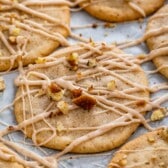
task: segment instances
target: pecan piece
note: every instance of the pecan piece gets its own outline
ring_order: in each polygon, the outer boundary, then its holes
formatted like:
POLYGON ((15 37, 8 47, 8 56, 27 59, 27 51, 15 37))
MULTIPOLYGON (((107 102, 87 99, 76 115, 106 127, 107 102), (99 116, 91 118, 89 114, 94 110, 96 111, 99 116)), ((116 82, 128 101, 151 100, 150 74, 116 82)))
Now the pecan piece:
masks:
POLYGON ((57 93, 61 91, 61 88, 55 83, 51 83, 51 86, 50 84, 49 88, 52 93, 57 93))
POLYGON ((72 90, 72 92, 73 98, 76 98, 82 95, 82 90, 80 89, 76 89, 72 90))
POLYGON ((73 103, 77 105, 78 106, 79 106, 85 110, 89 110, 96 104, 96 100, 92 97, 90 96, 82 95, 78 97, 73 99, 73 103))
POLYGON ((50 83, 52 84, 48 87, 47 92, 47 94, 51 99, 55 101, 60 101, 63 97, 64 93, 64 89, 63 91, 56 83, 50 83))

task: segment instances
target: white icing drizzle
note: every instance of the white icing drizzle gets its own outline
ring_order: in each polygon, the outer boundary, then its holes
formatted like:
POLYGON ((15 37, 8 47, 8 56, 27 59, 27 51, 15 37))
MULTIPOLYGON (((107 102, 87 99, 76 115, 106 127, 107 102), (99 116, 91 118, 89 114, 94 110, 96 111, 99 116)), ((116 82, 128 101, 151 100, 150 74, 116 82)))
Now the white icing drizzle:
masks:
MULTIPOLYGON (((101 135, 114 128, 133 123, 143 123, 147 128, 151 129, 147 124, 145 120, 140 113, 147 110, 158 107, 161 103, 167 100, 167 95, 162 97, 158 99, 153 102, 149 102, 149 99, 144 101, 148 104, 138 112, 126 106, 132 102, 122 105, 118 103, 109 101, 105 98, 117 97, 129 99, 135 101, 142 101, 142 99, 132 95, 127 95, 139 91, 147 90, 153 92, 163 89, 167 88, 167 83, 151 88, 142 85, 138 85, 128 80, 113 72, 112 74, 120 80, 133 86, 133 88, 120 91, 115 91, 108 95, 108 90, 107 92, 103 86, 101 92, 101 88, 96 88, 100 89, 100 94, 107 95, 104 99, 99 95, 95 95, 99 105, 103 107, 108 110, 102 112, 107 112, 110 110, 120 115, 119 119, 102 126, 97 127, 75 128, 69 129, 69 131, 90 130, 91 132, 79 138, 74 141, 64 150, 57 155, 51 156, 49 160, 53 160, 55 157, 58 158, 64 154, 71 151, 74 147, 88 140, 101 135), (116 108, 108 108, 113 105, 116 108), (121 110, 129 113, 119 112, 121 110), (136 119, 133 119, 133 116, 136 117, 136 119)), ((85 59, 88 59, 90 54, 95 53, 100 54, 100 59, 106 59, 101 51, 105 46, 104 45, 96 46, 96 48, 81 43, 81 44, 69 47, 69 48, 61 50, 52 54, 46 58, 47 63, 43 64, 39 64, 31 66, 27 71, 23 71, 23 68, 20 69, 21 73, 15 82, 19 86, 26 86, 26 92, 23 92, 23 96, 18 98, 18 100, 22 97, 22 101, 26 101, 23 98, 26 96, 30 95, 31 91, 29 88, 31 85, 43 86, 44 88, 52 82, 56 82, 60 87, 70 90, 76 89, 79 87, 74 85, 71 81, 66 81, 77 78, 75 76, 71 77, 67 77, 59 78, 51 80, 45 75, 35 71, 33 71, 37 68, 42 68, 47 67, 52 64, 52 65, 57 65, 64 62, 65 60, 64 58, 58 57, 67 53, 67 54, 77 51, 86 50, 85 54, 81 54, 81 58, 79 62, 79 66, 86 63, 85 59), (38 78, 36 81, 28 79, 32 75, 38 78)), ((47 127, 42 129, 36 130, 34 128, 34 133, 32 137, 33 140, 36 145, 43 145, 48 142, 56 135, 56 131, 45 118, 47 118, 53 111, 52 109, 51 112, 50 107, 44 112, 28 119, 19 124, 20 125, 13 126, 12 130, 6 129, 1 132, 1 137, 11 132, 24 129, 26 126, 31 125, 36 122, 42 120, 47 124, 47 127), (43 142, 39 144, 36 140, 36 135, 42 131, 52 131, 52 136, 51 136, 43 142)), ((118 61, 122 65, 117 67, 124 69, 133 68, 131 67, 137 65, 133 62, 129 63, 127 57, 129 60, 129 55, 124 57, 124 60, 121 55, 117 60, 117 56, 122 54, 116 54, 113 51, 111 55, 113 61, 118 61)), ((109 73, 110 68, 115 68, 108 65, 113 65, 112 61, 100 61, 105 68, 99 67, 91 71, 86 69, 82 75, 86 76, 106 70, 105 74, 109 73)), ((88 90, 84 89, 83 93, 88 95, 87 91, 88 90)), ((96 93, 96 89, 95 87, 95 91, 91 91, 90 93, 96 93)), ((33 114, 33 108, 30 113, 33 114)), ((31 101, 29 97, 29 104, 31 101)), ((36 92, 35 89, 32 93, 36 92)), ((108 56, 110 53, 108 50, 108 56)), ((134 70, 137 71, 136 67, 134 70)), ((57 113, 58 111, 54 112, 57 113)))
POLYGON ((4 35, 1 31, 0 33, 0 38, 1 40, 4 44, 11 54, 16 54, 15 50, 14 50, 10 44, 9 44, 4 35))
POLYGON ((28 0, 21 3, 27 6, 28 5, 32 6, 33 5, 66 5, 70 7, 74 7, 80 3, 87 1, 85 0, 76 0, 74 3, 66 0, 55 0, 43 1, 39 1, 33 0, 35 1, 28 1, 28 0))

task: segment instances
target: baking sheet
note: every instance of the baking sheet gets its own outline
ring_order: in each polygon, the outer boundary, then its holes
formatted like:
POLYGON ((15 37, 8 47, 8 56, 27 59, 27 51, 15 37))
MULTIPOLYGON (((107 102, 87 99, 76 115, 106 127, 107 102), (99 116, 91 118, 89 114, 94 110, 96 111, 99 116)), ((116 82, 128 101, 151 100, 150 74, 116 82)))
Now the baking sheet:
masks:
MULTIPOLYGON (((103 41, 109 43, 122 42, 139 38, 144 34, 147 19, 144 20, 138 23, 137 21, 118 24, 113 28, 106 28, 103 26, 99 26, 96 28, 74 29, 73 32, 77 34, 82 34, 86 39, 91 37, 94 41, 99 42, 103 41)), ((83 155, 71 154, 65 155, 59 163, 59 168, 105 168, 107 165, 113 154, 117 149, 111 151, 102 153, 101 154, 83 155)), ((13 83, 15 78, 17 75, 17 71, 3 76, 6 84, 6 88, 4 92, 0 92, 0 109, 9 104, 13 101, 16 90, 16 88, 13 83)), ((33 147, 30 139, 26 140, 26 144, 23 144, 24 137, 21 132, 16 132, 18 133, 13 133, 6 137, 11 140, 17 142, 25 147, 38 153, 43 156, 47 156, 51 154, 57 152, 54 150, 49 150, 51 149, 33 147)), ((76 12, 72 13, 71 27, 72 26, 86 25, 94 23, 104 23, 100 21, 93 18, 83 11, 79 11, 81 12, 76 12)), ((12 125, 16 124, 15 119, 13 113, 13 108, 0 114, 0 129, 6 128, 5 124, 12 125)), ((124 50, 126 52, 131 54, 136 55, 149 52, 144 42, 143 44, 124 50)), ((168 80, 158 73, 153 75, 149 75, 148 77, 150 85, 151 86, 155 84, 164 82, 168 82, 168 80)), ((132 135, 128 141, 142 134, 147 131, 143 127, 139 127, 137 131, 132 135)), ((158 127, 162 125, 168 125, 168 118, 165 118, 164 120, 150 124, 154 127, 158 127)), ((156 68, 150 61, 142 66, 145 71, 152 70, 156 68)), ((164 94, 168 92, 168 90, 164 90, 152 95, 153 98, 164 94)), ((168 102, 162 105, 165 107, 168 107, 168 102)), ((73 43, 76 41, 68 39, 73 43)), ((151 116, 148 112, 147 117, 151 116)), ((165 2, 168 3, 168 0, 165 2)))

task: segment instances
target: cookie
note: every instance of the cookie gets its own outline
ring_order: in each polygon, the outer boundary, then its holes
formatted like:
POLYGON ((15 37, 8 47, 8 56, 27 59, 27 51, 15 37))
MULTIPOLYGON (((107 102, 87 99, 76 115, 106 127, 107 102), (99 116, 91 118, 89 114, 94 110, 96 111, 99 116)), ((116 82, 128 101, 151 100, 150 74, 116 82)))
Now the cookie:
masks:
POLYGON ((163 167, 167 167, 168 163, 167 157, 168 153, 168 133, 166 127, 165 129, 161 129, 151 132, 145 134, 131 141, 126 144, 115 154, 108 167, 109 168, 124 168, 128 167, 130 168, 134 167, 135 168, 154 168, 152 167, 158 168, 163 167))
POLYGON ((1 14, 0 21, 1 21, 0 26, 1 31, 0 36, 0 71, 5 71, 19 67, 18 66, 17 59, 19 55, 23 56, 23 65, 27 65, 35 62, 38 57, 42 57, 47 55, 54 51, 60 44, 67 45, 63 36, 67 36, 69 32, 68 27, 69 27, 70 17, 69 7, 62 4, 49 4, 45 5, 44 3, 36 5, 32 5, 30 1, 27 5, 24 1, 20 1, 19 3, 10 1, 12 2, 1 2, 1 6, 0 13, 1 14))
POLYGON ((11 153, 11 150, 6 147, 6 146, 1 143, 0 144, 0 167, 3 168, 11 167, 14 168, 24 168, 24 166, 17 161, 16 156, 12 151, 11 153))
POLYGON ((106 0, 94 0, 89 3, 89 0, 84 2, 81 5, 88 13, 97 18, 108 22, 120 22, 133 20, 137 19, 142 18, 154 12, 163 5, 164 1, 165 0, 147 0, 149 1, 143 0, 110 0, 112 1, 106 0))
MULTIPOLYGON (((168 5, 166 5, 160 9, 156 14, 152 16, 148 22, 147 26, 146 33, 148 33, 155 30, 159 30, 161 28, 163 29, 159 35, 155 36, 153 36, 147 39, 147 44, 150 50, 161 49, 165 48, 165 50, 168 46, 168 42, 167 37, 168 39, 168 33, 166 29, 168 18, 167 12, 168 10, 168 5)), ((156 56, 153 60, 153 61, 156 66, 160 71, 162 74, 168 78, 168 52, 166 55, 165 53, 161 56, 156 56)))
POLYGON ((16 119, 21 128, 22 122, 28 119, 30 125, 22 129, 26 136, 30 137, 36 145, 57 149, 63 149, 70 145, 68 149, 78 153, 93 153, 105 151, 115 148, 125 142, 128 138, 136 129, 139 124, 139 120, 144 121, 143 116, 145 107, 149 97, 149 92, 145 89, 148 84, 147 79, 143 71, 138 65, 134 64, 129 61, 130 56, 124 53, 112 45, 89 43, 91 44, 80 44, 65 48, 58 51, 47 57, 45 61, 39 60, 39 64, 30 66, 28 70, 26 70, 19 75, 15 82, 19 87, 16 96, 14 108, 16 119), (138 116, 138 121, 134 119, 138 116))

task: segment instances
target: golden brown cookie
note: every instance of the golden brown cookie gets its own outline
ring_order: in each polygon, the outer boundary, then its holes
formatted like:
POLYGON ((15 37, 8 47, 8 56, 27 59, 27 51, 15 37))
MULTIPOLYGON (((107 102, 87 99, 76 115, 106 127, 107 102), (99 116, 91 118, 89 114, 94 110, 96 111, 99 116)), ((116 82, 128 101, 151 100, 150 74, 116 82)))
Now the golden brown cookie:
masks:
POLYGON ((24 120, 29 119, 31 124, 24 129, 25 134, 32 139, 36 145, 42 145, 50 148, 59 149, 63 149, 70 144, 75 147, 71 151, 81 153, 92 153, 110 150, 124 143, 127 139, 136 129, 143 117, 142 113, 149 96, 148 92, 144 88, 148 83, 145 75, 142 69, 137 65, 129 62, 129 56, 114 46, 110 46, 103 44, 97 44, 91 43, 72 46, 58 51, 47 57, 45 61, 32 66, 21 75, 16 79, 16 85, 19 86, 16 96, 15 109, 15 114, 17 122, 21 124, 24 120), (140 119, 134 120, 136 115, 140 119), (24 95, 21 99, 20 95, 24 95))
MULTIPOLYGON (((168 24, 168 14, 167 16, 168 9, 168 5, 166 5, 160 9, 156 14, 151 17, 147 25, 147 28, 146 33, 148 33, 152 31, 159 30, 160 32, 161 33, 155 36, 154 34, 152 37, 151 37, 147 39, 147 44, 150 50, 161 49, 165 48, 165 50, 168 46, 168 35, 167 28, 166 28, 168 24)), ((165 53, 161 56, 155 57, 153 60, 153 61, 156 66, 164 76, 168 77, 168 53, 165 53)))
POLYGON ((126 144, 118 151, 116 153, 110 163, 108 167, 109 168, 134 168, 154 168, 167 167, 168 163, 167 157, 168 153, 168 134, 167 129, 160 129, 155 131, 147 133, 131 141, 126 144))
POLYGON ((154 12, 160 7, 163 5, 164 1, 164 0, 120 0, 92 0, 90 4, 89 1, 86 0, 86 1, 81 4, 81 5, 88 13, 97 18, 105 21, 112 22, 119 22, 133 20, 141 18, 146 16, 154 12))
POLYGON ((9 150, 6 146, 1 143, 0 144, 0 167, 3 168, 11 167, 12 168, 24 168, 24 166, 17 161, 14 153, 9 150))
POLYGON ((0 71, 4 71, 12 69, 17 67, 18 56, 23 56, 23 64, 27 65, 34 62, 38 57, 42 57, 47 55, 54 51, 60 44, 65 45, 64 36, 68 36, 68 29, 70 18, 69 7, 67 6, 54 4, 48 5, 42 4, 37 5, 25 4, 23 0, 18 3, 10 1, 8 2, 0 2, 1 7, 0 12, 0 30, 1 28, 0 37, 0 71))

